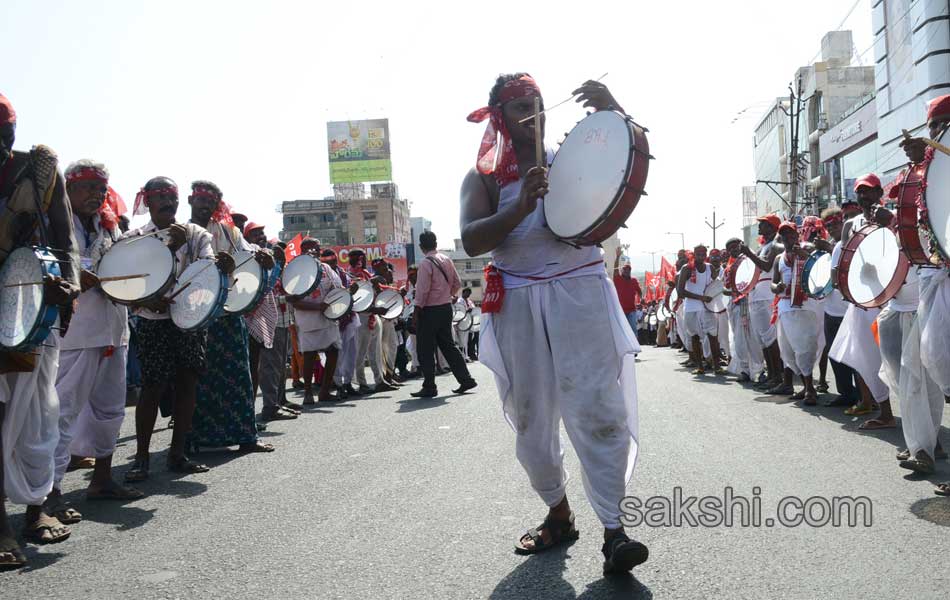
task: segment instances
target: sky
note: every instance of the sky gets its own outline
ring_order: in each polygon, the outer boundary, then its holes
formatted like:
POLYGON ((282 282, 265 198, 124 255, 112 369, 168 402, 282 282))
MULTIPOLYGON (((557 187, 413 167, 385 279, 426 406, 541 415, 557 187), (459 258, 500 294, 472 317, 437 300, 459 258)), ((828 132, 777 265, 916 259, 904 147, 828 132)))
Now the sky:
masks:
MULTIPOLYGON (((752 130, 772 99, 785 94, 796 69, 816 58, 822 35, 837 28, 853 30, 858 55, 871 45, 871 0, 722 1, 683 0, 675 4, 631 0, 590 4, 488 2, 329 2, 180 0, 4 0, 0 34, 0 88, 18 111, 17 149, 43 143, 57 150, 63 164, 87 157, 104 162, 112 173, 111 183, 131 206, 136 192, 151 176, 170 175, 183 190, 195 179, 211 179, 223 189, 226 201, 276 235, 283 221, 275 209, 283 201, 332 195, 327 162, 326 121, 389 118, 394 179, 414 215, 430 219, 443 247, 459 234, 459 189, 463 176, 473 166, 484 126, 466 122, 467 113, 484 105, 498 73, 526 71, 536 78, 548 105, 564 99, 585 80, 601 77, 627 112, 647 128, 652 160, 645 195, 620 234, 637 269, 650 268, 652 252, 669 253, 680 247, 680 231, 687 245, 712 242, 712 211, 724 225, 717 232, 718 244, 741 231, 741 186, 753 184, 752 130)), ((546 142, 552 145, 585 114, 579 106, 570 102, 548 114, 546 142)), ((188 208, 183 193, 179 219, 188 219, 188 208)), ((866 52, 863 64, 872 64, 874 52, 866 52)))

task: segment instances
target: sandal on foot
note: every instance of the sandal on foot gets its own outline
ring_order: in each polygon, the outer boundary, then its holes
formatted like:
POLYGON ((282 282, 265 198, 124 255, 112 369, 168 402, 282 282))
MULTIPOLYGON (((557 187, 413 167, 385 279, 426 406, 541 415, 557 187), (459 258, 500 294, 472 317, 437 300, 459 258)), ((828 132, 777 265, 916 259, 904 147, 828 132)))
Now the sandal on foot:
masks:
POLYGON ((83 518, 81 513, 77 510, 68 506, 62 502, 58 502, 46 509, 47 513, 54 517, 62 523, 66 525, 75 524, 81 522, 83 518))
POLYGON ((873 418, 862 423, 858 428, 860 430, 876 430, 896 428, 896 422, 891 422, 890 424, 878 418, 873 418))
POLYGON ((803 406, 817 406, 817 395, 812 393, 805 393, 803 400, 803 406))
POLYGON ((132 467, 125 474, 124 478, 126 482, 141 482, 147 480, 149 476, 149 459, 136 459, 133 463, 132 467))
POLYGON ((916 457, 900 461, 899 466, 902 468, 906 469, 925 475, 932 475, 935 471, 935 466, 933 462, 928 460, 923 460, 916 457))
POLYGON ((844 411, 844 414, 851 416, 859 416, 875 412, 875 409, 871 407, 864 407, 860 405, 854 405, 844 411))
POLYGON ((34 543, 43 545, 57 543, 64 541, 70 537, 71 533, 70 529, 64 525, 55 517, 41 513, 39 518, 33 523, 25 527, 22 533, 24 539, 34 543))
POLYGON ((168 458, 167 467, 169 471, 176 473, 192 474, 208 472, 210 468, 203 464, 192 461, 186 456, 183 456, 179 458, 168 458))
POLYGON ((796 392, 790 396, 790 399, 797 401, 804 400, 805 398, 805 391, 804 389, 797 392, 796 392))
POLYGON ((275 447, 270 444, 259 442, 249 444, 243 444, 239 446, 239 452, 250 453, 266 453, 275 451, 275 447))
POLYGON ((26 565, 27 561, 26 557, 17 543, 12 537, 0 537, 0 571, 17 569, 26 565))
POLYGON ((145 494, 139 490, 122 486, 116 484, 109 487, 93 491, 87 490, 86 497, 86 501, 130 501, 143 498, 145 494))
POLYGON ((626 573, 647 560, 649 556, 648 548, 643 544, 631 539, 621 530, 603 544, 602 549, 605 559, 603 570, 604 575, 626 573))
POLYGON ((819 382, 816 387, 816 391, 819 393, 828 393, 830 389, 828 383, 826 382, 819 382))
POLYGON ((579 538, 579 533, 574 524, 575 519, 573 511, 567 520, 554 519, 550 515, 536 528, 529 529, 519 540, 514 552, 521 555, 531 555, 545 551, 563 543, 575 541, 579 538), (545 543, 540 533, 543 529, 549 533, 549 541, 545 543), (534 544, 528 548, 524 543, 530 540, 534 544))
POLYGON ((934 491, 935 495, 946 496, 950 496, 950 482, 945 482, 936 485, 934 491))

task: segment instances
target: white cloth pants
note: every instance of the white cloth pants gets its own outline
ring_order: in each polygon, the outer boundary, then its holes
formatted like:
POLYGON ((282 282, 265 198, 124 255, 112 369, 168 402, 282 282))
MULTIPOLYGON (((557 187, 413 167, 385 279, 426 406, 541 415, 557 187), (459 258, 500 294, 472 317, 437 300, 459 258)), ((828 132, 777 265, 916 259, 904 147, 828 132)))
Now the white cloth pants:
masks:
POLYGON ((125 413, 127 346, 114 348, 112 356, 104 357, 104 347, 62 351, 56 385, 60 403, 59 428, 59 441, 56 447, 54 486, 58 488, 64 476, 72 455, 84 457, 104 458, 113 454, 125 413))
POLYGON ((337 366, 334 376, 334 382, 339 386, 351 384, 353 379, 355 369, 360 325, 360 318, 356 317, 347 324, 341 331, 341 340, 342 344, 337 366))
POLYGON ((815 311, 808 308, 790 310, 779 315, 778 326, 778 339, 781 356, 785 366, 791 370, 794 374, 807 377, 811 377, 819 352, 819 346, 818 319, 815 311))
POLYGON ((737 304, 731 304, 727 311, 729 316, 732 333, 732 360, 729 367, 730 372, 737 375, 744 372, 754 379, 764 368, 764 355, 761 347, 752 333, 749 312, 749 304, 747 300, 737 304))
POLYGON ((0 403, 5 404, 4 420, 2 424, 4 481, 4 490, 8 499, 14 504, 41 505, 52 489, 54 474, 54 455, 59 437, 59 402, 55 386, 59 355, 59 342, 56 334, 51 334, 37 350, 39 354, 33 372, 0 374, 0 403))
POLYGON ((367 385, 364 363, 368 357, 375 384, 382 383, 381 333, 380 319, 376 317, 373 330, 369 328, 370 315, 362 315, 358 333, 358 340, 356 356, 355 377, 359 386, 367 385))
POLYGON ((750 328, 753 338, 753 342, 763 349, 770 347, 777 340, 777 330, 776 325, 771 322, 773 312, 772 301, 768 300, 749 301, 749 308, 750 328))
POLYGON ((462 331, 455 327, 454 329, 456 336, 456 343, 460 346, 463 358, 468 361, 468 348, 471 332, 472 330, 462 331))
POLYGON ((485 315, 480 337, 480 360, 493 371, 506 418, 516 433, 516 454, 536 492, 548 506, 554 506, 563 499, 568 478, 564 469, 559 424, 563 418, 565 430, 581 462, 584 487, 591 505, 605 527, 620 527, 620 503, 634 468, 638 449, 635 356, 640 348, 619 305, 614 285, 604 276, 583 276, 574 278, 556 279, 506 291, 501 312, 485 315))
POLYGON ((950 331, 950 274, 946 268, 942 268, 930 277, 921 277, 920 299, 918 311, 921 335, 920 346, 921 361, 944 395, 950 396, 950 344, 948 338, 950 331))
POLYGON ((411 364, 410 371, 418 371, 421 367, 418 359, 417 350, 417 342, 415 334, 410 334, 406 342, 406 349, 410 356, 411 360, 411 364))
POLYGON ((852 368, 858 373, 868 387, 874 400, 879 403, 888 398, 888 386, 878 377, 881 366, 881 354, 873 335, 871 327, 881 309, 865 309, 850 304, 829 351, 829 358, 852 368))

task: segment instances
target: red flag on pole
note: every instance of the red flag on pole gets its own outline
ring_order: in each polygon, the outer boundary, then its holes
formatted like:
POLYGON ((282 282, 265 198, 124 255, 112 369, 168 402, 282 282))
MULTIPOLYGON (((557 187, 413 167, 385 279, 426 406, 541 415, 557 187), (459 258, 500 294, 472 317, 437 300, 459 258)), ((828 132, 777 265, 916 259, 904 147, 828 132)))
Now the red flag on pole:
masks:
POLYGON ((663 280, 664 284, 669 281, 675 281, 676 277, 676 272, 675 268, 665 257, 661 257, 661 269, 660 274, 663 280))
POLYGON ((300 254, 300 248, 303 238, 303 234, 298 233, 288 244, 284 251, 285 253, 285 258, 288 263, 294 258, 300 254))

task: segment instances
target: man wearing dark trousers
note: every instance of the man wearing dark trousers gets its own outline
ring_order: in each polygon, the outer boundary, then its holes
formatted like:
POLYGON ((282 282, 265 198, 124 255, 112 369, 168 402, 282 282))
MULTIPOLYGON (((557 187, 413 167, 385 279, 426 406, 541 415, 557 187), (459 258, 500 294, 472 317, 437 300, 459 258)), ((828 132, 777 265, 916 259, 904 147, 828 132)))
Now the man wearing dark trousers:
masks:
POLYGON ((420 391, 412 393, 412 397, 425 398, 438 396, 435 380, 435 364, 434 355, 437 346, 445 357, 459 385, 453 393, 460 394, 477 386, 469 373, 464 358, 454 342, 452 329, 453 297, 457 296, 461 287, 460 278, 451 260, 443 254, 436 252, 437 240, 435 234, 425 230, 419 237, 419 246, 426 256, 419 263, 415 296, 415 309, 413 317, 416 325, 418 350, 424 380, 420 391))

